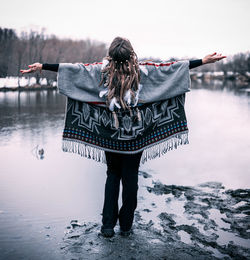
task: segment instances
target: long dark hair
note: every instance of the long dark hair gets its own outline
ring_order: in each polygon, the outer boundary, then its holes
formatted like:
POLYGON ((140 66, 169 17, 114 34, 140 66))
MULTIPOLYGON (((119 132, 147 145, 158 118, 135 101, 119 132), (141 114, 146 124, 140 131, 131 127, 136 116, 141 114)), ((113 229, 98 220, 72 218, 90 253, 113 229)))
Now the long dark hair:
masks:
POLYGON ((100 84, 101 86, 104 82, 108 88, 107 101, 107 105, 109 106, 111 99, 115 97, 120 104, 123 109, 130 108, 128 104, 124 100, 124 96, 129 90, 132 98, 135 103, 135 92, 138 90, 140 78, 140 74, 138 60, 137 56, 129 40, 125 38, 120 37, 116 37, 112 42, 110 46, 108 51, 108 55, 106 58, 109 62, 107 66, 102 70, 102 78, 100 84))

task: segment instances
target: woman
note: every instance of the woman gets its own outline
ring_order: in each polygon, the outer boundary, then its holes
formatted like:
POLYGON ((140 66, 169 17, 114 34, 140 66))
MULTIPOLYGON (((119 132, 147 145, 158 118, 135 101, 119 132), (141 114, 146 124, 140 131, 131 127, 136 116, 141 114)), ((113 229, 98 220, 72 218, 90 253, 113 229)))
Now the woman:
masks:
POLYGON ((184 110, 177 112, 178 108, 184 105, 183 95, 189 90, 189 79, 187 70, 194 68, 201 65, 216 62, 226 57, 215 53, 206 56, 202 59, 180 62, 158 63, 139 63, 130 41, 124 38, 116 37, 109 47, 108 55, 102 63, 86 64, 46 64, 34 63, 26 70, 21 70, 22 74, 36 71, 49 70, 58 72, 58 87, 60 92, 68 97, 67 111, 73 110, 66 120, 66 125, 71 123, 74 127, 66 129, 64 133, 65 143, 64 150, 76 152, 87 157, 91 157, 98 161, 107 162, 107 175, 102 220, 101 234, 106 237, 111 237, 115 234, 114 228, 119 218, 120 234, 125 237, 131 234, 135 210, 137 206, 138 174, 139 167, 143 152, 146 148, 151 149, 143 159, 154 158, 160 154, 159 149, 163 153, 182 143, 188 128, 182 124, 185 120, 184 110), (122 207, 118 210, 118 204, 120 181, 122 181, 122 207), (177 130, 175 125, 164 125, 178 119, 181 115, 184 119, 177 123, 177 130), (162 137, 153 135, 157 125, 162 137), (163 133, 163 128, 169 129, 168 135, 163 133), (89 141, 89 137, 95 134, 95 138, 89 141), (104 109, 108 107, 110 114, 104 109), (106 139, 100 140, 104 134, 106 139), (142 135, 143 139, 135 139, 142 135), (94 111, 91 118, 90 110, 94 111), (175 137, 175 143, 170 138, 175 137), (77 132, 76 127, 82 128, 77 132), (102 91, 97 90, 99 85, 102 91), (144 146, 140 143, 144 140, 144 146), (79 143, 84 144, 82 148, 79 143), (89 150, 99 148, 100 150, 89 150), (111 144, 112 139, 116 140, 111 144), (72 144, 72 140, 77 142, 72 144), (84 132, 86 136, 82 137, 84 132), (77 121, 77 125, 73 125, 77 121), (132 140, 136 140, 135 144, 132 140))

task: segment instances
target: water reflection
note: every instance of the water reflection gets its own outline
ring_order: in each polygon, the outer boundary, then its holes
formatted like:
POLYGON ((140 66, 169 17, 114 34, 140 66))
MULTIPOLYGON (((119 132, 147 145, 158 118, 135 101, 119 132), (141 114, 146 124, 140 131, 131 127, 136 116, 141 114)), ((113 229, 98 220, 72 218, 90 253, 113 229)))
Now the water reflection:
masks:
POLYGON ((21 252, 31 259, 62 259, 57 249, 63 235, 64 229, 68 224, 70 220, 76 218, 89 220, 100 221, 105 179, 105 167, 62 152, 61 147, 61 138, 64 121, 65 97, 54 91, 36 91, 32 92, 10 92, 0 93, 0 155, 1 161, 0 180, 0 239, 1 249, 0 255, 8 256, 12 250, 16 259, 24 257, 17 254, 21 252), (42 153, 44 149, 44 159, 40 160, 42 153), (21 238, 17 239, 18 234, 21 238), (44 228, 49 226, 50 229, 44 228))
POLYGON ((223 183, 226 188, 248 188, 250 183, 249 168, 250 140, 249 132, 250 126, 250 98, 246 95, 238 94, 237 96, 233 93, 225 88, 222 90, 212 90, 199 88, 190 92, 186 100, 186 111, 190 133, 189 138, 190 144, 181 148, 177 151, 169 154, 165 157, 151 162, 149 167, 154 170, 161 181, 169 184, 173 183, 181 185, 196 185, 205 181, 218 181, 223 183))

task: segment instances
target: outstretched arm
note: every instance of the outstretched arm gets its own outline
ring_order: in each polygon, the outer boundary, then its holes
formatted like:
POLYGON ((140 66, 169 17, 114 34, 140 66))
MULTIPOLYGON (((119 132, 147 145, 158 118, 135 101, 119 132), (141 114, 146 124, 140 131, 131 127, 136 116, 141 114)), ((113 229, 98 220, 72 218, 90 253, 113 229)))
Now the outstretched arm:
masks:
POLYGON ((50 70, 51 71, 58 72, 59 64, 51 64, 45 63, 43 64, 42 65, 42 69, 45 70, 50 70))
POLYGON ((56 72, 58 72, 59 64, 51 64, 45 63, 43 64, 39 63, 35 63, 27 66, 30 68, 26 70, 21 70, 19 71, 23 74, 27 73, 31 73, 37 71, 48 70, 56 72))
POLYGON ((195 60, 190 60, 189 63, 189 69, 193 69, 194 68, 202 65, 203 63, 202 64, 202 59, 199 59, 195 60))
POLYGON ((216 54, 216 51, 215 53, 207 55, 202 59, 192 60, 189 61, 189 69, 192 69, 199 66, 210 63, 213 63, 220 60, 224 58, 226 58, 226 56, 222 56, 222 54, 216 54))

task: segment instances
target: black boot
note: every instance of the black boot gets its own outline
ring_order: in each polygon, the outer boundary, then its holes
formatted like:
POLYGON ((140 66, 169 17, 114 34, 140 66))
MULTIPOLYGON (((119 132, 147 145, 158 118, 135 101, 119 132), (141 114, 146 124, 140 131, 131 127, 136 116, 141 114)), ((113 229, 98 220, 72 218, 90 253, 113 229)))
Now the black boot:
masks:
POLYGON ((115 233, 113 228, 105 228, 101 227, 101 234, 105 237, 113 237, 115 233))
POLYGON ((131 235, 132 233, 133 235, 133 232, 132 227, 130 230, 126 231, 123 231, 120 227, 120 233, 119 234, 124 237, 127 237, 131 235))

